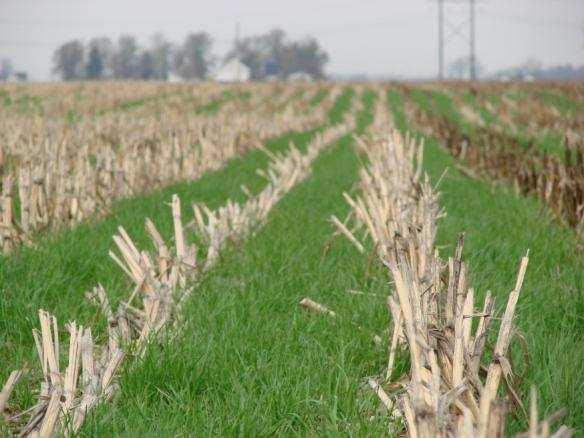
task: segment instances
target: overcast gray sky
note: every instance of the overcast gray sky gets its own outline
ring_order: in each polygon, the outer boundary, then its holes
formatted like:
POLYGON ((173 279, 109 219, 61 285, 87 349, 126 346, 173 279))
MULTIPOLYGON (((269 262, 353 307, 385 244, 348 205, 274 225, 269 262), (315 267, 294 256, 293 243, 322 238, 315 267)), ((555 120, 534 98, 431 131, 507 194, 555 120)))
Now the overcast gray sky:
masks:
MULTIPOLYGON (((105 35, 114 39, 125 33, 134 34, 144 43, 158 30, 177 43, 190 31, 206 30, 215 38, 215 52, 220 56, 226 52, 234 38, 236 21, 240 23, 243 36, 266 31, 275 27, 283 28, 293 37, 312 35, 318 38, 332 58, 327 68, 328 73, 414 76, 419 77, 436 75, 437 66, 437 4, 435 0, 296 0, 292 1, 256 0, 190 0, 99 0, 0 0, 0 57, 10 57, 16 69, 28 71, 33 80, 50 80, 52 51, 62 42, 76 37, 86 42, 91 37, 105 35)), ((536 57, 546 65, 562 63, 584 64, 584 0, 477 0, 477 43, 478 59, 491 71, 521 63, 530 57, 536 57)), ((464 21, 468 14, 467 2, 460 2, 459 6, 448 7, 446 15, 453 24, 464 21)), ((446 48, 446 64, 467 51, 467 43, 453 41, 446 48)))

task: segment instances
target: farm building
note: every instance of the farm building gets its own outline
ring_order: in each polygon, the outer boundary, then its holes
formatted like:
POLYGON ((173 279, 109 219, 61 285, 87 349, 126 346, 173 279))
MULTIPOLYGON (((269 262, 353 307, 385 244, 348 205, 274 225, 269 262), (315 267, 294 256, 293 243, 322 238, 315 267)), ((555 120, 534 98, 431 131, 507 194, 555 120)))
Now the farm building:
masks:
POLYGON ((27 82, 28 80, 28 73, 23 71, 18 71, 16 72, 12 72, 9 74, 4 78, 2 78, 3 81, 8 82, 27 82))
POLYGON ((182 78, 178 75, 170 71, 167 77, 167 82, 174 83, 178 83, 185 82, 183 78, 182 78))
POLYGON ((293 73, 288 76, 288 80, 290 81, 297 82, 310 82, 314 80, 313 76, 310 74, 306 72, 302 71, 298 71, 293 73))
POLYGON ((250 79, 251 73, 250 69, 244 64, 236 58, 232 58, 232 59, 228 61, 219 69, 215 75, 215 79, 219 82, 245 82, 250 79))

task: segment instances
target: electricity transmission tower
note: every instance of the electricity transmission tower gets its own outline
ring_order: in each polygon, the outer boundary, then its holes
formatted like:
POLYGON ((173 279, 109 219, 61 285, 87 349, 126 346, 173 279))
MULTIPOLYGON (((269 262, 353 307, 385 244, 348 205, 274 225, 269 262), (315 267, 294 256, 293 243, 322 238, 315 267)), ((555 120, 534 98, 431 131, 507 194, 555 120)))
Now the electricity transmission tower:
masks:
POLYGON ((475 11, 476 0, 438 0, 438 80, 444 80, 444 67, 445 47, 448 43, 456 38, 461 39, 468 43, 469 51, 469 75, 471 80, 476 80, 476 58, 475 35, 475 17, 476 9, 475 11), (468 15, 467 19, 460 23, 454 23, 444 16, 448 6, 452 4, 459 5, 463 3, 468 3, 468 15), (445 31, 449 32, 445 36, 445 31))

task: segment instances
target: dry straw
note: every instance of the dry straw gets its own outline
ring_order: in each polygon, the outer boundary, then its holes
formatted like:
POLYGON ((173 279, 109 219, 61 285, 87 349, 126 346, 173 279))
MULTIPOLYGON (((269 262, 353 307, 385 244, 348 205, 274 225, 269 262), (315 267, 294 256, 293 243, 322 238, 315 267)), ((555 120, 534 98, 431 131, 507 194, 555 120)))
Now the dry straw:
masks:
MULTIPOLYGON (((246 238, 265 222, 270 211, 282 197, 310 174, 312 163, 322 150, 352 130, 355 124, 353 111, 345 122, 319 133, 303 153, 292 145, 288 153, 273 155, 266 173, 267 185, 259 194, 252 196, 242 205, 230 201, 214 212, 204 205, 193 205, 194 219, 189 225, 183 225, 180 200, 176 195, 172 197, 171 208, 174 227, 173 245, 166 243, 152 221, 146 219, 146 229, 152 240, 155 251, 140 250, 122 227, 113 238, 118 252, 111 251, 110 255, 134 284, 127 297, 114 311, 103 287, 98 285, 86 295, 98 306, 107 323, 107 340, 103 345, 97 344, 90 329, 72 322, 66 326, 69 333, 68 358, 66 368, 60 363, 60 342, 56 318, 43 310, 39 312, 41 330, 34 333, 43 376, 35 406, 8 417, 8 422, 16 428, 19 435, 49 437, 58 434, 68 435, 79 430, 89 412, 100 403, 110 400, 119 387, 116 381, 123 359, 129 356, 141 356, 160 333, 180 329, 183 303, 192 293, 202 275, 217 263, 219 255, 229 242, 246 238), (199 260, 197 247, 187 241, 186 234, 191 230, 203 241, 206 248, 203 259, 199 260)), ((4 410, 11 392, 22 372, 18 371, 11 374, 0 396, 0 406, 4 410)))
MULTIPOLYGON (((487 292, 483 304, 476 309, 477 294, 469 284, 468 269, 462 258, 463 238, 459 240, 455 255, 445 262, 439 256, 435 245, 436 225, 441 213, 438 203, 438 194, 421 171, 422 147, 414 141, 402 138, 397 132, 390 133, 390 120, 381 112, 377 112, 378 121, 369 136, 360 139, 361 150, 367 155, 369 164, 361 170, 360 188, 362 194, 355 198, 345 195, 358 224, 372 240, 378 257, 387 268, 393 280, 393 292, 387 299, 393 323, 393 334, 389 345, 388 364, 382 380, 370 379, 369 383, 391 415, 390 431, 398 433, 403 422, 410 437, 481 437, 504 436, 506 417, 511 405, 522 406, 514 387, 513 370, 508 356, 515 327, 514 317, 528 262, 528 255, 522 258, 515 284, 510 294, 499 326, 494 349, 487 347, 486 339, 497 331, 494 326, 494 298, 487 292), (406 375, 394 376, 394 367, 400 343, 409 353, 410 369, 406 375)), ((529 437, 569 436, 572 431, 564 426, 551 435, 551 422, 561 417, 562 411, 538 424, 534 396, 532 396, 529 437)), ((347 236, 362 253, 364 246, 348 228, 335 219, 339 231, 347 236)))
MULTIPOLYGON (((417 125, 426 133, 442 140, 450 153, 482 175, 494 180, 501 180, 511 185, 521 194, 537 196, 545 202, 557 217, 576 229, 579 234, 584 233, 584 138, 577 132, 584 124, 581 120, 575 123, 577 127, 565 129, 566 136, 563 148, 564 157, 542 152, 533 138, 526 146, 517 133, 512 134, 496 125, 478 126, 469 134, 464 132, 456 122, 443 115, 435 115, 409 105, 409 111, 417 125)), ((542 134, 542 130, 538 128, 538 135, 542 134)), ((475 172, 465 172, 475 176, 475 172)))
MULTIPOLYGON (((193 103, 180 93, 160 97, 133 110, 120 106, 123 110, 83 117, 73 122, 67 120, 65 109, 60 107, 40 117, 0 107, 0 141, 2 148, 0 155, 0 232, 2 251, 6 252, 30 239, 31 235, 50 229, 74 225, 92 215, 107 213, 115 199, 132 196, 182 181, 193 181, 206 172, 218 169, 230 159, 247 151, 261 146, 264 141, 287 132, 308 130, 325 123, 327 112, 342 89, 335 87, 316 109, 309 106, 310 92, 298 100, 289 98, 294 86, 273 99, 276 85, 250 86, 231 91, 240 95, 249 91, 250 97, 227 100, 213 116, 194 112, 193 103)), ((202 88, 203 102, 227 90, 216 87, 209 90, 202 88)), ((64 100, 72 99, 75 88, 59 90, 64 100)), ((48 112, 55 103, 47 98, 41 109, 48 112)), ((314 85, 314 93, 321 90, 321 85, 314 85)), ((138 87, 136 97, 145 93, 138 87)))

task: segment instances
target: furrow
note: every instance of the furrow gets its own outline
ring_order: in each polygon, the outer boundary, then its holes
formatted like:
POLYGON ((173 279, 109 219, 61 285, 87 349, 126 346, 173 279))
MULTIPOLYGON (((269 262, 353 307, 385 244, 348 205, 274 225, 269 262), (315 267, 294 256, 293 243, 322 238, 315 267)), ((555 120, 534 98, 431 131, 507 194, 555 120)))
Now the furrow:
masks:
POLYGON ((128 294, 128 298, 114 312, 103 288, 99 284, 88 295, 103 312, 108 324, 108 340, 102 345, 97 344, 90 328, 85 328, 73 322, 68 324, 69 338, 68 365, 62 372, 59 365, 59 337, 56 318, 43 310, 38 312, 42 331, 37 335, 39 358, 44 372, 40 394, 30 416, 23 422, 20 414, 13 415, 12 420, 24 424, 19 431, 24 435, 49 436, 58 431, 67 434, 76 432, 82 425, 88 412, 98 404, 111 398, 118 388, 115 378, 125 357, 136 355, 140 357, 160 333, 180 324, 181 308, 196 286, 198 279, 214 266, 228 242, 243 239, 264 223, 270 210, 285 194, 310 174, 312 163, 321 151, 352 130, 355 126, 354 115, 349 114, 347 121, 318 134, 303 153, 294 147, 285 155, 274 155, 266 173, 268 181, 267 186, 257 195, 250 197, 242 206, 229 200, 225 206, 213 211, 204 205, 193 205, 195 219, 193 223, 194 233, 203 241, 204 255, 200 261, 198 246, 186 242, 179 197, 174 195, 171 206, 174 229, 174 243, 166 243, 152 222, 147 219, 146 226, 155 247, 154 251, 140 250, 122 227, 114 238, 119 254, 110 254, 134 283, 128 294))

